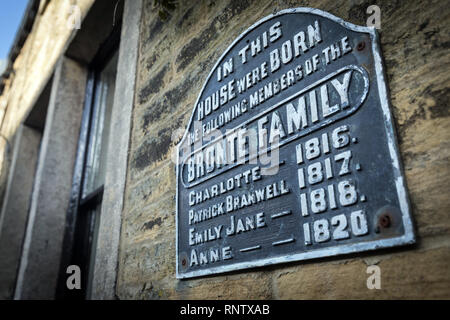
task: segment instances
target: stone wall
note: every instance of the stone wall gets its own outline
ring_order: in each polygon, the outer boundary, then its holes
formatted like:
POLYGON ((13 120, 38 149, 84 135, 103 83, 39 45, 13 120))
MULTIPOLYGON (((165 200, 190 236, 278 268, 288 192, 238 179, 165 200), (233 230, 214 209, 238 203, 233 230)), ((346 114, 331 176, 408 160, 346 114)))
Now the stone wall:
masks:
POLYGON ((450 80, 449 25, 450 13, 445 2, 439 1, 317 1, 263 1, 231 0, 179 1, 179 5, 167 21, 160 22, 152 0, 146 0, 144 4, 133 116, 119 257, 119 272, 116 293, 120 299, 253 299, 360 298, 450 298, 450 198, 448 192, 450 188, 450 116, 448 105, 450 80), (175 165, 171 159, 175 144, 171 136, 175 130, 186 126, 203 83, 218 58, 237 36, 258 20, 274 12, 291 7, 315 7, 358 25, 366 25, 366 8, 375 2, 381 9, 381 42, 387 73, 394 118, 411 201, 414 221, 417 232, 417 244, 408 247, 280 265, 189 280, 175 280, 175 165), (382 290, 367 290, 367 266, 374 264, 382 269, 382 290))
POLYGON ((74 36, 77 30, 68 27, 71 17, 74 17, 73 5, 78 5, 81 22, 95 0, 65 0, 61 1, 41 1, 33 26, 19 54, 13 64, 13 72, 6 81, 5 89, 0 97, 0 131, 1 135, 0 144, 0 198, 2 200, 11 159, 11 155, 14 138, 19 126, 29 113, 53 73, 57 61, 64 52, 70 38, 74 36))

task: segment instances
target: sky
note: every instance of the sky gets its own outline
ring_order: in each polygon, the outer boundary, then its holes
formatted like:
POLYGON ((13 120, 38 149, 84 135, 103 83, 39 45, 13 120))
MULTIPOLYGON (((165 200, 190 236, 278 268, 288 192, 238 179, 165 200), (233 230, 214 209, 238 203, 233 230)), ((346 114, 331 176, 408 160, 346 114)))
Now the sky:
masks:
POLYGON ((11 47, 15 37, 17 30, 19 27, 28 2, 28 0, 0 0, 0 74, 3 69, 11 47))

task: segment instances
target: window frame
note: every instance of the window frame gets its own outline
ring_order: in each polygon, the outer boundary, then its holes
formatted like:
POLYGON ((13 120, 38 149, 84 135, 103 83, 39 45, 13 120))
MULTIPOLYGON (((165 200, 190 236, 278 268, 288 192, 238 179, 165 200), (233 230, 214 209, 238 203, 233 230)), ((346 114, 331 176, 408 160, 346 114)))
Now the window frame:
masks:
MULTIPOLYGON (((94 119, 93 115, 95 107, 96 93, 101 73, 114 56, 119 51, 120 45, 121 23, 117 23, 114 27, 110 35, 101 46, 91 63, 87 66, 88 70, 88 77, 85 92, 85 98, 78 142, 76 159, 74 168, 69 206, 66 216, 66 223, 59 272, 56 296, 57 299, 89 299, 90 285, 89 280, 93 275, 89 274, 90 264, 96 261, 90 261, 92 250, 95 250, 95 235, 88 244, 88 252, 84 255, 79 251, 81 243, 87 239, 85 238, 79 239, 81 215, 90 215, 89 211, 93 210, 102 203, 103 198, 104 184, 83 196, 83 188, 85 184, 85 172, 90 143, 95 133, 91 130, 94 119), (68 290, 66 283, 68 275, 65 271, 69 265, 76 265, 80 266, 81 272, 81 290, 68 290)), ((96 215, 100 216, 100 212, 96 215)))

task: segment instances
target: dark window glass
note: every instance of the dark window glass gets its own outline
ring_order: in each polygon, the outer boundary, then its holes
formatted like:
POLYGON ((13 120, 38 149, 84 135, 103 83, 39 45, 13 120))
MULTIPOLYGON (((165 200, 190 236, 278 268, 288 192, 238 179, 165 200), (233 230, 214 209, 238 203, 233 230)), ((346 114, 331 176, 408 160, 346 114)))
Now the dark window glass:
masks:
POLYGON ((72 198, 68 214, 68 220, 64 242, 57 296, 64 299, 81 299, 90 298, 92 278, 94 270, 95 258, 95 251, 100 220, 101 207, 105 178, 106 160, 110 131, 111 112, 113 105, 118 59, 118 42, 116 38, 115 46, 106 46, 107 51, 100 51, 98 59, 91 69, 86 90, 86 102, 81 126, 79 143, 72 190, 72 198), (70 265, 76 265, 80 267, 81 273, 81 290, 67 290, 66 283, 67 275, 64 270, 70 265))

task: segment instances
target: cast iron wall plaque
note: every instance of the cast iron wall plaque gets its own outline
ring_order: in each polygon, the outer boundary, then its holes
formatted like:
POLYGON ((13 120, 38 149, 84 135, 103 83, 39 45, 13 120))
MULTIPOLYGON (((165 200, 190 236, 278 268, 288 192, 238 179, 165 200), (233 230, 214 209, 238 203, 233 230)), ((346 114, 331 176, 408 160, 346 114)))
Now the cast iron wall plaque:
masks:
POLYGON ((286 10, 265 18, 253 25, 233 42, 221 57, 211 72, 198 98, 186 132, 178 147, 176 220, 177 226, 177 278, 186 278, 278 263, 344 254, 408 244, 415 241, 408 200, 395 137, 377 34, 374 28, 356 26, 317 9, 299 8, 286 10))

